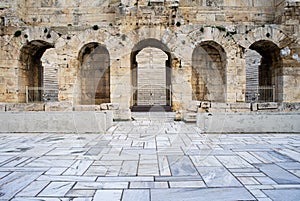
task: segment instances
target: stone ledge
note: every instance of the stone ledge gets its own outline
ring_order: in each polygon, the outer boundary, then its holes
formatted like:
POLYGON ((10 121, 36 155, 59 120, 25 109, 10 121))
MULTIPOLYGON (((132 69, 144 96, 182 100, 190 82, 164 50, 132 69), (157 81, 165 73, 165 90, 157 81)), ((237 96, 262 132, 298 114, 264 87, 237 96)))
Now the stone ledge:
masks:
POLYGON ((272 112, 260 112, 256 113, 201 113, 197 114, 197 126, 205 133, 267 133, 300 133, 300 113, 296 113, 292 112, 288 113, 272 112))
POLYGON ((72 102, 49 102, 45 103, 45 110, 46 112, 53 111, 73 111, 73 107, 72 102))
POLYGON ((104 133, 112 124, 112 114, 109 112, 99 112, 86 111, 82 112, 17 112, 10 112, 0 113, 0 125, 2 125, 0 129, 0 133, 38 133, 42 132, 49 133, 104 133))
POLYGON ((100 110, 100 105, 75 105, 74 107, 74 111, 100 111, 101 109, 100 110))
POLYGON ((10 103, 12 104, 6 104, 5 107, 6 108, 5 110, 9 112, 9 111, 14 112, 31 111, 44 111, 44 108, 45 104, 43 103, 14 103, 16 104, 10 103))

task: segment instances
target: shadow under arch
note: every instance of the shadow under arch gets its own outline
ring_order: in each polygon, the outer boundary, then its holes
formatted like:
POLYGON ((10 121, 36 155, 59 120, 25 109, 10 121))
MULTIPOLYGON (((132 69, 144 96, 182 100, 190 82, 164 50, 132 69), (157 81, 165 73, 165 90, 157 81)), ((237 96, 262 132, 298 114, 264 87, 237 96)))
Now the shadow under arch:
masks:
POLYGON ((96 42, 91 42, 83 46, 79 52, 78 57, 80 67, 79 68, 78 83, 79 87, 79 91, 77 99, 80 104, 87 105, 92 105, 96 104, 97 105, 103 103, 110 103, 110 55, 106 47, 96 42))
POLYGON ((131 105, 131 110, 134 111, 149 111, 149 109, 154 106, 152 105, 139 105, 138 102, 138 89, 139 91, 138 84, 138 68, 137 55, 145 48, 154 48, 158 49, 162 51, 167 55, 167 59, 165 62, 166 82, 164 88, 165 86, 166 100, 166 105, 162 105, 166 112, 167 111, 171 111, 172 102, 171 97, 171 77, 172 73, 171 66, 172 58, 170 49, 162 42, 156 39, 152 38, 148 38, 141 41, 136 44, 133 48, 131 52, 130 58, 131 66, 131 81, 133 90, 132 91, 131 98, 132 96, 131 105))
POLYGON ((44 79, 44 70, 41 59, 46 50, 50 48, 54 48, 54 45, 45 41, 39 40, 33 40, 24 45, 20 50, 19 62, 18 83, 18 91, 19 89, 18 98, 18 102, 39 102, 43 101, 43 93, 42 91, 44 79), (29 90, 26 93, 26 89, 31 89, 29 90))
MULTIPOLYGON (((267 40, 260 40, 253 43, 248 49, 253 50, 259 54, 257 58, 259 61, 256 65, 258 73, 257 80, 258 86, 254 86, 257 90, 258 97, 255 97, 256 101, 263 102, 267 102, 274 101, 279 102, 283 100, 283 75, 282 77, 283 71, 283 67, 282 59, 280 55, 280 49, 274 42, 267 40)), ((249 71, 249 66, 247 66, 247 70, 249 71)), ((249 86, 249 80, 245 80, 247 81, 249 86)), ((245 93, 247 94, 248 89, 245 93)), ((247 101, 247 96, 246 99, 247 101)))
POLYGON ((226 53, 224 49, 221 45, 214 41, 203 41, 197 45, 193 51, 192 58, 192 82, 193 96, 193 100, 203 101, 220 102, 226 102, 227 74, 226 68, 227 64, 227 58, 226 53))

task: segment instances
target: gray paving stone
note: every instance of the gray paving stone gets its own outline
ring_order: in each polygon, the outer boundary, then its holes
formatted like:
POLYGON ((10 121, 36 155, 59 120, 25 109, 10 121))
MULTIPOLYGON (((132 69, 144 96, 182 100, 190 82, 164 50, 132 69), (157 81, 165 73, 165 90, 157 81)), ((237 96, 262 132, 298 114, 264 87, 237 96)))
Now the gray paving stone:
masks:
POLYGON ((97 177, 95 176, 73 176, 57 175, 42 175, 36 180, 43 181, 95 181, 97 177))
POLYGON ((293 161, 292 159, 284 155, 274 151, 270 151, 272 152, 252 152, 253 155, 264 163, 268 163, 283 162, 289 162, 293 161))
POLYGON ((222 163, 223 163, 226 168, 252 168, 253 166, 246 161, 240 157, 238 156, 216 156, 218 160, 222 163))
POLYGON ((127 189, 129 184, 128 182, 77 182, 73 189, 89 190, 106 189, 127 189))
POLYGON ((286 162, 282 163, 276 163, 277 165, 285 169, 290 170, 300 170, 300 163, 298 162, 286 162))
POLYGON ((75 183, 76 182, 52 182, 37 196, 54 197, 60 196, 62 197, 66 195, 66 194, 72 187, 75 183))
POLYGON ((300 178, 299 178, 285 170, 274 164, 257 164, 256 167, 260 169, 263 172, 277 183, 280 184, 300 184, 300 178))
POLYGON ((93 162, 94 161, 86 160, 79 160, 77 161, 64 172, 63 175, 83 175, 93 162))
MULTIPOLYGON (((123 198, 136 200, 141 196, 147 200, 192 200, 268 200, 268 195, 262 192, 268 190, 300 190, 299 152, 300 136, 295 134, 222 134, 204 135, 194 129, 194 125, 181 122, 163 122, 163 129, 162 122, 145 121, 141 122, 115 122, 115 128, 110 134, 90 134, 86 135, 78 134, 0 134, 0 193, 5 187, 15 200, 69 200, 86 201, 106 197, 110 200, 120 200, 125 191, 123 198), (44 191, 49 191, 49 195, 33 197, 44 191), (56 184, 60 195, 56 195, 55 186, 56 184), (136 176, 140 174, 150 174, 147 176, 136 176)), ((7 200, 3 195, 0 201, 7 200)))
POLYGON ((95 195, 94 197, 94 201, 120 201, 122 194, 122 190, 97 190, 95 195))
POLYGON ((203 181, 202 177, 200 175, 196 175, 194 176, 165 176, 155 177, 155 181, 203 181))
POLYGON ((0 180, 0 192, 1 196, 0 199, 8 200, 12 198, 13 198, 14 195, 32 182, 42 174, 42 172, 14 172, 12 173, 0 180))
POLYGON ((143 189, 150 188, 148 189, 157 188, 169 188, 168 183, 166 182, 147 182, 138 181, 134 182, 130 182, 130 188, 135 189, 143 189))
POLYGON ((135 177, 129 176, 119 176, 117 177, 99 177, 98 176, 97 181, 104 182, 112 182, 125 181, 130 182, 134 181, 147 182, 152 182, 154 181, 154 177, 152 176, 133 176, 135 177))
POLYGON ((66 197, 85 197, 83 198, 93 197, 95 193, 95 190, 77 190, 71 189, 66 195, 66 197))
POLYGON ((276 184, 276 182, 270 178, 268 177, 255 177, 257 181, 258 181, 263 185, 269 185, 276 184))
POLYGON ((187 156, 168 156, 168 159, 172 175, 173 176, 183 176, 198 175, 198 173, 195 167, 191 161, 187 156))
POLYGON ((263 192, 267 195, 274 201, 299 201, 300 195, 300 189, 282 189, 278 190, 263 190, 263 192))
POLYGON ((34 181, 19 193, 15 196, 19 197, 23 197, 22 196, 26 197, 26 196, 28 197, 35 196, 45 188, 50 182, 48 181, 34 181))
POLYGON ((216 201, 233 200, 241 200, 239 201, 245 200, 249 201, 250 200, 255 200, 255 199, 246 189, 242 188, 211 188, 209 189, 152 189, 151 192, 151 201, 203 201, 212 200, 216 201))
POLYGON ((197 168, 206 184, 209 187, 237 187, 242 186, 240 182, 227 170, 223 167, 199 167, 197 168))
POLYGON ((202 181, 170 181, 169 183, 171 188, 205 188, 206 186, 204 182, 202 181))
POLYGON ((150 190, 124 190, 122 198, 122 201, 130 201, 134 200, 143 201, 150 201, 150 190))

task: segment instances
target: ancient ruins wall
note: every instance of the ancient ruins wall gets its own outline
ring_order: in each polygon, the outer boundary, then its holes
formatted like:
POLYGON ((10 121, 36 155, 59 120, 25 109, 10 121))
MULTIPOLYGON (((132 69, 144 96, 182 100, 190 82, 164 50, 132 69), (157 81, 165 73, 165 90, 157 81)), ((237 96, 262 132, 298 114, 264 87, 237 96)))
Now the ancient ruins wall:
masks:
MULTIPOLYGON (((26 74, 34 62, 29 62, 30 58, 40 57, 45 70, 51 68, 56 69, 57 75, 58 101, 69 101, 80 105, 78 95, 83 86, 79 77, 81 69, 80 53, 87 44, 98 43, 107 49, 110 57, 110 102, 120 103, 120 108, 129 108, 132 104, 132 53, 136 45, 149 39, 155 39, 154 47, 168 50, 171 56, 172 81, 172 104, 174 110, 179 110, 187 107, 193 96, 192 72, 193 66, 192 57, 194 49, 200 44, 214 42, 224 49, 226 57, 226 70, 225 103, 245 102, 246 84, 246 67, 245 52, 253 43, 261 41, 270 41, 280 49, 288 48, 288 54, 282 53, 282 67, 276 70, 280 81, 279 85, 282 89, 281 102, 300 102, 300 67, 299 17, 296 13, 300 2, 259 0, 213 0, 181 1, 167 1, 151 0, 149 5, 147 1, 139 1, 137 5, 128 1, 75 1, 15 0, 13 1, 1 1, 0 8, 1 25, 0 32, 0 102, 26 102, 25 90, 26 80, 30 76, 26 74), (24 47, 31 50, 24 55, 24 47)), ((54 71, 47 71, 53 76, 54 71)), ((153 44, 146 44, 143 48, 149 46, 153 44)))

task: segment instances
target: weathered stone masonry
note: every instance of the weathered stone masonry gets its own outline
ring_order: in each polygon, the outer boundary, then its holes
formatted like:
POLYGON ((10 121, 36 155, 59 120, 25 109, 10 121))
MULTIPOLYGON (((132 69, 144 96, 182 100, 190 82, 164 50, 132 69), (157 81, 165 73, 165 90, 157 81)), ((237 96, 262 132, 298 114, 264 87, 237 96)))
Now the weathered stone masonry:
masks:
POLYGON ((0 2, 0 46, 0 102, 21 103, 28 101, 50 101, 71 102, 75 105, 92 105, 106 102, 119 103, 121 109, 126 109, 138 103, 139 98, 137 84, 139 80, 138 73, 139 53, 147 47, 161 52, 166 56, 152 56, 153 62, 157 64, 165 63, 166 89, 160 97, 166 97, 165 103, 171 105, 174 110, 186 109, 192 100, 229 103, 256 101, 265 102, 300 102, 300 65, 299 16, 300 2, 296 0, 206 0, 140 0, 136 1, 114 0, 77 0, 73 1, 51 0, 5 0, 0 2), (249 86, 269 89, 257 94, 249 86), (262 94, 267 94, 267 99, 262 99, 262 94), (247 54, 252 50, 259 54, 247 54))

